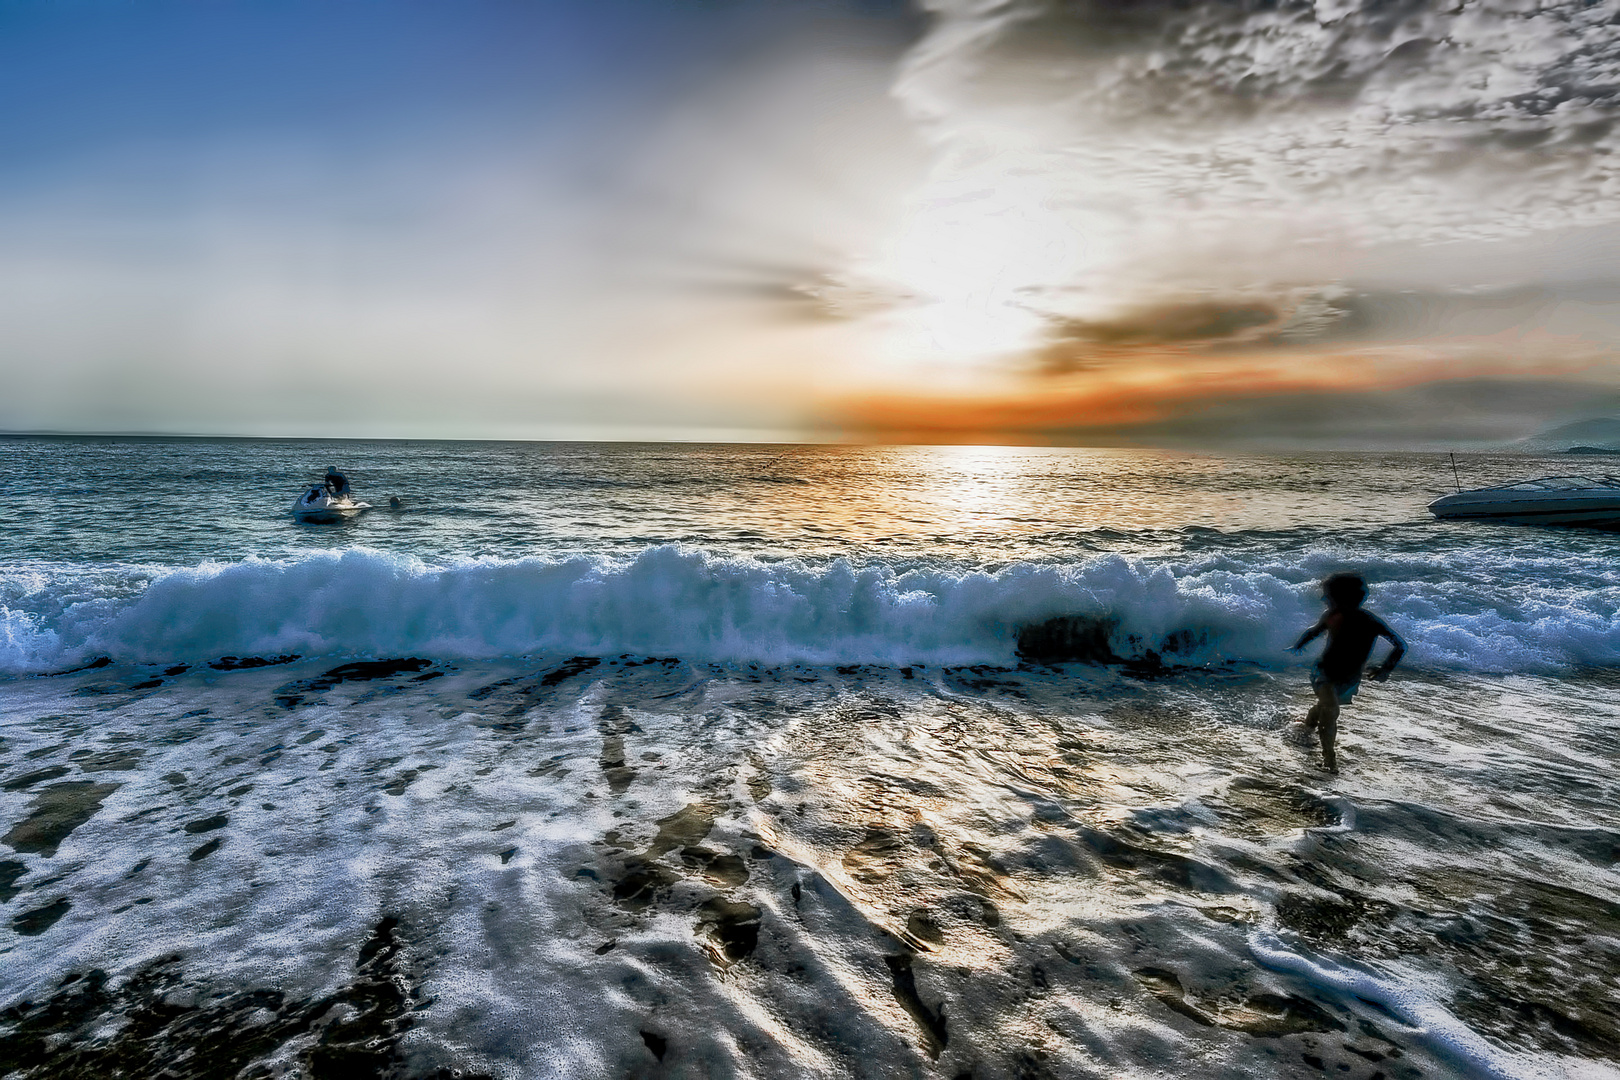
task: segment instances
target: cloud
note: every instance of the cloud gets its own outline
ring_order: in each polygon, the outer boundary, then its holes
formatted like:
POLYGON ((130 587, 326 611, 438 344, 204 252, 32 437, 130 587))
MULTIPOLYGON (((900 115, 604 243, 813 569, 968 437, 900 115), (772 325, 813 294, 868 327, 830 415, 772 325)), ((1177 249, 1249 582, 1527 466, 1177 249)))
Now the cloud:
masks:
MULTIPOLYGON (((1355 424, 1381 434, 1515 429, 1481 398, 1479 421, 1432 426, 1412 387, 1481 378, 1589 386, 1614 377, 1620 352, 1620 0, 1469 0, 1129 0, 925 0, 936 21, 904 63, 895 93, 929 138, 937 156, 888 243, 841 277, 841 287, 889 313, 870 321, 911 330, 912 382, 924 386, 960 367, 962 393, 909 395, 902 382, 850 399, 852 423, 953 438, 969 429, 1021 437, 1100 437, 1126 428, 1164 438, 1281 429, 1269 403, 1295 402, 1290 439, 1316 426, 1324 438, 1343 439, 1355 424), (1323 409, 1313 395, 1343 396, 1344 410, 1323 409)), ((1583 392, 1528 395, 1534 409, 1571 409, 1583 392)))
MULTIPOLYGON (((268 40, 222 8, 226 51, 179 7, 144 32, 157 58, 103 72, 64 16, 35 50, 37 68, 83 84, 67 111, 13 109, 17 151, 0 170, 0 426, 323 431, 461 435, 753 426, 790 433, 815 415, 847 430, 1073 439, 1136 428, 1180 439, 1309 395, 1408 394, 1412 386, 1479 378, 1599 383, 1620 369, 1619 1, 1434 0, 925 0, 927 31, 890 5, 841 0, 667 6, 649 23, 623 17, 633 4, 420 9, 388 48, 361 48, 369 14, 304 57, 308 4, 259 15, 279 28, 274 52, 235 73, 230 51, 268 40), (303 57, 301 92, 288 98, 262 79, 303 57)), ((1387 415, 1421 427, 1422 413, 1340 412, 1374 427, 1387 415)), ((123 22, 91 36, 111 50, 123 22)))
POLYGON ((1162 304, 1124 312, 1104 319, 1052 319, 1047 343, 1033 354, 1040 371, 1049 375, 1061 375, 1137 358, 1147 350, 1162 352, 1165 348, 1204 349, 1256 342, 1279 329, 1287 313, 1271 302, 1204 299, 1162 304))
POLYGON ((1523 440, 1546 427, 1547 417, 1620 412, 1620 394, 1612 386, 1580 381, 1466 377, 1422 382, 1415 385, 1354 388, 1309 385, 1307 380, 1269 385, 1261 378, 1205 383, 1197 393, 1156 393, 1146 386, 1018 401, 886 399, 855 403, 839 416, 843 435, 877 440, 956 443, 1009 442, 1043 445, 1131 445, 1240 448, 1357 447, 1422 447, 1436 444, 1497 445, 1523 440))
POLYGON ((1330 445, 1353 447, 1455 445, 1492 445, 1523 439, 1541 429, 1549 416, 1620 410, 1620 393, 1608 386, 1576 381, 1462 378, 1399 388, 1346 392, 1309 392, 1240 396, 1218 400, 1184 403, 1166 418, 1110 433, 1119 440, 1152 444, 1277 446, 1330 445))
POLYGON ((1266 444, 1415 445, 1433 441, 1487 442, 1523 438, 1555 419, 1610 411, 1620 400, 1613 365, 1602 351, 1584 350, 1557 336, 1526 333, 1505 350, 1488 338, 1431 343, 1359 343, 1285 349, 1267 344, 1228 351, 1143 347, 1113 361, 1004 385, 997 391, 952 392, 949 387, 919 386, 871 393, 828 404, 829 421, 848 435, 885 441, 1092 444, 1262 445, 1266 444))
POLYGON ((294 0, 271 9, 132 8, 112 18, 47 12, 0 44, 0 54, 23 65, 0 72, 0 99, 18 105, 0 120, 13 148, 0 170, 0 429, 521 437, 759 431, 779 437, 801 427, 817 332, 835 319, 814 291, 882 221, 918 168, 919 147, 889 92, 895 61, 914 38, 911 20, 882 3, 770 0, 714 5, 477 2, 347 11, 331 34, 323 4, 294 0), (51 80, 76 87, 70 96, 42 92, 51 80), (144 46, 129 53, 122 31, 144 46))
POLYGON ((1285 1, 1281 3, 1015 0, 990 9, 967 0, 931 0, 940 27, 914 54, 899 94, 946 144, 969 141, 1067 156, 1069 172, 1132 180, 1138 205, 1162 198, 1239 206, 1300 206, 1342 201, 1370 218, 1360 223, 1367 233, 1440 239, 1614 219, 1617 182, 1615 114, 1620 92, 1620 8, 1613 3, 1560 0, 1529 5, 1513 0, 1285 1), (1470 196, 1453 206, 1446 195, 1470 196))
POLYGON ((928 134, 938 154, 930 181, 911 198, 911 221, 883 253, 855 269, 881 291, 906 293, 920 266, 949 263, 954 253, 928 247, 939 235, 978 249, 960 257, 1003 261, 990 303, 1016 306, 1056 320, 1113 321, 1145 308, 1176 309, 1188 293, 1270 293, 1275 306, 1290 307, 1298 290, 1339 284, 1360 251, 1382 246, 1495 240, 1620 221, 1620 3, 1561 0, 1529 6, 1514 0, 1278 3, 1160 0, 1018 0, 992 5, 966 0, 927 0, 936 26, 909 56, 895 93, 928 134))

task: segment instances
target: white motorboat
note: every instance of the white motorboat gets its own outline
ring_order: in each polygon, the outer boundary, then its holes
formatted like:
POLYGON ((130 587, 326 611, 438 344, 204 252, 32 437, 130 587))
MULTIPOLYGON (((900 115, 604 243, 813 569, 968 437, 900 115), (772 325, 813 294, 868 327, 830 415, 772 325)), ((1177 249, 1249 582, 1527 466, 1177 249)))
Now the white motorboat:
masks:
POLYGON ((1600 478, 1581 476, 1549 476, 1496 487, 1463 491, 1434 500, 1427 508, 1439 519, 1484 519, 1528 524, 1620 528, 1620 479, 1607 475, 1600 478))
POLYGON ((299 521, 321 524, 340 522, 349 519, 370 508, 370 504, 356 500, 347 494, 333 496, 324 485, 313 485, 294 502, 292 512, 299 521))

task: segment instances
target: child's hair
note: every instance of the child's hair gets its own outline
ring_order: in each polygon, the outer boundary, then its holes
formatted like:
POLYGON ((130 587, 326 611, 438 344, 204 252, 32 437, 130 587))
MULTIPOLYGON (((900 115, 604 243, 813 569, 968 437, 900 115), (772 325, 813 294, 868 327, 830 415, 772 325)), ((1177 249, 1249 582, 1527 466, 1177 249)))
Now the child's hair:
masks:
POLYGON ((1338 573, 1330 576, 1322 582, 1323 593, 1338 607, 1345 609, 1359 607, 1365 600, 1368 592, 1366 584, 1360 575, 1348 573, 1338 573))

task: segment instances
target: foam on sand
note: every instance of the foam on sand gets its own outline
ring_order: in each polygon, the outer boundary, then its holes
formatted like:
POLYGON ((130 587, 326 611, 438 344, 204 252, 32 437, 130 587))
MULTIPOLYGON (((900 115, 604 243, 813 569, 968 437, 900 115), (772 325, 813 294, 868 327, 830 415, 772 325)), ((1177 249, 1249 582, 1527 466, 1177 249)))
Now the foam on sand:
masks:
POLYGON ((1499 1050, 1422 992, 1415 988, 1355 967, 1339 964, 1320 956, 1312 957, 1287 947, 1275 933, 1260 930, 1250 938, 1250 950, 1261 964, 1271 969, 1299 976, 1314 986, 1379 1006, 1414 1029, 1445 1058, 1465 1070, 1467 1075, 1512 1080, 1553 1080, 1553 1076, 1540 1061, 1531 1061, 1499 1050))

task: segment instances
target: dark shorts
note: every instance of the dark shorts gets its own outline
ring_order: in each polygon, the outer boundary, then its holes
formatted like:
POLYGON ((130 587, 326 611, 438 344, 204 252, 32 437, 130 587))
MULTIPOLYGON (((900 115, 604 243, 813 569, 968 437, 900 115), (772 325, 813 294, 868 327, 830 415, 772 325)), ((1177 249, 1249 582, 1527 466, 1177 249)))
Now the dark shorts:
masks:
POLYGON ((1342 705, 1351 704, 1355 694, 1359 689, 1361 679, 1358 677, 1351 681, 1345 682, 1332 681, 1320 668, 1313 668, 1311 681, 1312 689, 1320 695, 1322 686, 1331 685, 1335 692, 1338 703, 1342 705))

